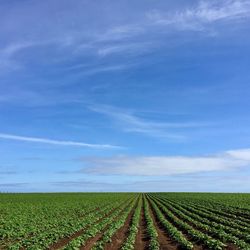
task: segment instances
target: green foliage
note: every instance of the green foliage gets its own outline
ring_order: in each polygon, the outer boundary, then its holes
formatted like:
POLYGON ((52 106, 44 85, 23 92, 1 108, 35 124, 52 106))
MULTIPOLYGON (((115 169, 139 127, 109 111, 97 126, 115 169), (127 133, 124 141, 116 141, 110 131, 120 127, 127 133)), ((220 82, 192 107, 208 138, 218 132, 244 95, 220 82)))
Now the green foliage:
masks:
POLYGON ((135 241, 139 226, 140 217, 141 211, 142 202, 141 195, 137 206, 133 216, 131 225, 130 226, 128 236, 123 245, 121 249, 124 250, 133 250, 134 248, 135 241))
POLYGON ((71 193, 64 194, 1 194, 0 213, 0 248, 13 249, 25 248, 30 250, 35 249, 45 249, 62 238, 67 237, 80 230, 87 228, 95 223, 104 216, 115 208, 128 204, 128 200, 134 199, 137 195, 133 194, 111 194, 71 193))
POLYGON ((156 250, 160 249, 160 246, 158 240, 158 234, 153 222, 153 218, 152 220, 149 209, 149 206, 147 201, 144 196, 144 211, 145 217, 147 228, 147 232, 150 238, 150 242, 149 247, 150 250, 156 250))
POLYGON ((166 231, 174 240, 180 244, 183 249, 185 249, 189 250, 193 249, 193 244, 187 240, 183 234, 170 222, 167 220, 163 214, 160 209, 155 202, 151 199, 150 198, 150 202, 156 215, 156 216, 166 231))
POLYGON ((117 231, 124 226, 129 214, 133 211, 131 222, 127 233, 127 237, 121 244, 121 250, 135 250, 135 243, 139 228, 141 215, 143 208, 150 250, 157 250, 161 248, 155 223, 153 217, 157 218, 157 225, 159 222, 168 236, 182 249, 191 250, 196 245, 202 245, 208 249, 220 250, 227 249, 228 244, 233 244, 236 249, 250 250, 250 194, 244 194, 172 193, 153 193, 140 195, 131 193, 62 193, 60 194, 0 194, 0 249, 7 249, 16 250, 20 249, 35 250, 49 249, 55 243, 66 238, 71 239, 62 249, 69 250, 75 250, 84 247, 91 238, 98 236, 98 241, 93 245, 93 250, 104 249, 117 231), (74 236, 76 232, 82 232, 80 236, 74 236))
MULTIPOLYGON (((210 220, 204 218, 208 215, 202 213, 203 217, 202 217, 195 213, 187 211, 189 209, 185 209, 181 206, 175 203, 171 202, 166 202, 163 198, 163 200, 159 199, 165 206, 168 210, 174 213, 177 217, 186 221, 193 225, 197 228, 221 240, 221 241, 225 243, 229 242, 233 243, 237 246, 242 249, 250 249, 250 245, 243 241, 241 238, 245 239, 247 242, 249 239, 249 235, 243 232, 239 231, 227 226, 225 226, 212 221, 214 219, 218 217, 215 214, 215 218, 211 217, 210 220), (237 235, 238 237, 234 236, 237 235)), ((207 242, 211 245, 210 241, 207 242)), ((199 213, 198 211, 195 212, 199 213)))
MULTIPOLYGON (((118 216, 126 210, 131 208, 131 202, 132 204, 131 200, 128 205, 127 202, 125 204, 121 205, 116 208, 108 212, 104 218, 103 218, 97 223, 88 228, 82 235, 78 237, 71 241, 70 242, 70 243, 63 248, 66 250, 73 250, 78 249, 86 244, 87 240, 93 237, 97 234, 99 233, 112 223, 118 218, 118 216)), ((98 246, 101 247, 98 249, 102 249, 102 245, 98 246)))
POLYGON ((116 232, 119 229, 123 226, 133 206, 134 206, 134 202, 133 202, 115 218, 105 231, 100 240, 96 242, 96 243, 92 249, 95 250, 105 249, 104 248, 105 244, 112 241, 112 237, 116 232))

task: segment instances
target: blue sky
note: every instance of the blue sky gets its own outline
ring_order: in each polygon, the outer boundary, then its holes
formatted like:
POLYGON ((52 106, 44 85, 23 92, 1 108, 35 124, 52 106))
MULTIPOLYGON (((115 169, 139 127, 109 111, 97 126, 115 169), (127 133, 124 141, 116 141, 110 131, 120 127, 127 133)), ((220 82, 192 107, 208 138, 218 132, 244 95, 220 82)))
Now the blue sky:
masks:
POLYGON ((250 98, 250 4, 249 0, 165 1, 80 1, 52 0, 39 1, 31 0, 8 0, 0 2, 0 156, 0 192, 75 191, 185 191, 250 192, 250 98))

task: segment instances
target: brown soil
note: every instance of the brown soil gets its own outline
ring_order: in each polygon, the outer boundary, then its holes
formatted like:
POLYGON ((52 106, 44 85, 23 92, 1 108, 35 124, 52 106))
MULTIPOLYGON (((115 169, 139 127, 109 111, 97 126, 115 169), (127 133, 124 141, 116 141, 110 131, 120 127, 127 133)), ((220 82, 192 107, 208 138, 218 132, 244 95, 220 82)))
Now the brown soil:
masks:
MULTIPOLYGON (((193 239, 180 228, 176 225, 174 225, 185 237, 185 238, 191 242, 192 242, 193 246, 194 246, 193 250, 207 250, 208 248, 200 244, 197 244, 197 243, 193 241, 193 239)), ((164 213, 160 207, 159 208, 163 213, 164 215, 164 213)), ((179 245, 177 249, 181 249, 179 245)), ((157 221, 159 225, 161 224, 159 223, 161 222, 157 221)), ((164 231, 163 227, 162 230, 164 231)), ((171 224, 173 224, 172 222, 171 224)))
POLYGON ((162 226, 160 222, 157 218, 152 209, 149 202, 150 213, 152 220, 153 218, 154 225, 157 231, 158 235, 158 240, 160 245, 160 249, 165 250, 175 250, 179 249, 178 243, 177 245, 167 234, 162 226))
POLYGON ((94 246, 95 242, 96 242, 101 239, 102 236, 104 231, 108 228, 109 225, 107 225, 102 232, 98 233, 97 235, 93 237, 88 240, 87 241, 85 245, 83 247, 82 245, 80 249, 85 250, 92 250, 90 249, 94 246))
MULTIPOLYGON (((85 230, 86 229, 82 230, 81 230, 68 237, 63 238, 56 242, 51 246, 47 249, 53 250, 58 249, 64 246, 70 241, 75 238, 81 235, 85 230)), ((81 218, 94 212, 100 209, 101 208, 96 208, 87 212, 82 216, 79 217, 81 218)), ((25 247, 21 247, 20 250, 25 250, 25 247)), ((0 246, 0 250, 4 249, 5 248, 0 246)))
POLYGON ((213 213, 214 214, 220 215, 222 218, 226 219, 231 218, 229 219, 235 220, 237 217, 237 222, 238 220, 241 224, 242 222, 245 223, 250 223, 249 215, 247 218, 243 217, 240 216, 230 212, 227 212, 227 210, 224 210, 221 208, 222 211, 217 211, 212 208, 207 208, 203 206, 198 206, 204 211, 208 210, 208 211, 213 213), (237 216, 236 218, 234 217, 237 216))
POLYGON ((226 250, 239 250, 239 248, 233 244, 229 243, 226 248, 226 250))
MULTIPOLYGON (((65 246, 71 241, 83 234, 84 234, 85 231, 93 225, 89 225, 89 226, 76 232, 73 234, 67 237, 62 238, 58 241, 56 242, 47 249, 51 250, 54 250, 59 249, 65 246)), ((117 208, 115 208, 106 215, 100 219, 96 222, 94 223, 97 223, 101 221, 105 218, 111 215, 117 208)))
POLYGON ((135 249, 142 250, 144 250, 149 249, 149 244, 150 240, 147 234, 146 223, 144 211, 143 205, 142 207, 140 219, 139 228, 136 239, 135 244, 135 249))
MULTIPOLYGON (((71 235, 67 237, 65 237, 60 239, 49 247, 48 249, 51 250, 55 250, 61 248, 66 245, 72 240, 76 238, 82 234, 86 229, 86 228, 83 229, 78 231, 71 235)), ((88 213, 89 215, 92 212, 99 210, 99 208, 97 208, 93 210, 88 213)))
POLYGON ((129 228, 131 224, 133 215, 137 206, 137 203, 136 205, 131 211, 128 216, 124 225, 119 229, 117 231, 113 236, 110 243, 107 243, 104 248, 106 250, 116 250, 120 249, 123 243, 127 237, 129 230, 129 228))
POLYGON ((0 250, 5 249, 7 248, 2 245, 0 245, 0 250))
MULTIPOLYGON (((182 232, 185 237, 194 244, 194 250, 208 250, 208 248, 206 246, 202 245, 198 245, 193 242, 191 237, 184 232, 182 232)), ((215 237, 216 240, 216 235, 212 235, 208 232, 206 232, 206 231, 199 228, 193 223, 190 222, 190 221, 182 220, 184 221, 195 229, 203 233, 212 236, 210 237, 215 237)), ((224 243, 228 246, 225 247, 225 250, 239 250, 239 248, 235 245, 232 243, 224 243)), ((179 218, 174 212, 173 213, 177 218, 179 218)), ((178 228, 178 225, 177 227, 181 232, 182 230, 178 228)))
POLYGON ((59 249, 65 246, 71 241, 81 235, 85 230, 86 229, 83 229, 79 231, 68 237, 63 238, 58 241, 51 246, 50 245, 49 250, 54 250, 59 249))
MULTIPOLYGON (((91 250, 95 243, 101 239, 104 233, 110 225, 109 223, 102 231, 95 236, 89 239, 85 244, 85 245, 80 248, 82 250, 91 250)), ((132 202, 130 202, 127 207, 120 212, 122 212, 127 209, 128 209, 129 205, 132 202)), ((113 219, 116 220, 116 219, 119 215, 115 218, 113 219)), ((117 249, 119 248, 115 248, 113 249, 117 249)))

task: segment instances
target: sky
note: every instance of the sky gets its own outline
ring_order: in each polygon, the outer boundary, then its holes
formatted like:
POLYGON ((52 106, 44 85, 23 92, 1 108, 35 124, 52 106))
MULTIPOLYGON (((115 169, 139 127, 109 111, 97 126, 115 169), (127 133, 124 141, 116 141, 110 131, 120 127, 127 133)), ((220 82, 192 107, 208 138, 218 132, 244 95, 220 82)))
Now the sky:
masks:
POLYGON ((141 192, 154 191, 219 192, 250 192, 250 0, 166 0, 162 1, 142 0, 135 1, 87 0, 76 1, 58 0, 1 0, 0 5, 0 184, 0 192, 54 192, 129 191, 141 192))

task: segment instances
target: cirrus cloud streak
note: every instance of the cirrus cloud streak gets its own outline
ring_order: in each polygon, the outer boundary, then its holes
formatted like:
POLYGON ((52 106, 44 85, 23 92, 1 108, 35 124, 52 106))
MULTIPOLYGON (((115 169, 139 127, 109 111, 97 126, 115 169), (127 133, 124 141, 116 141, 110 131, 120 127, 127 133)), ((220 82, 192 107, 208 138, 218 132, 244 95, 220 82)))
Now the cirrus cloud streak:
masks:
POLYGON ((100 149, 111 148, 119 148, 121 147, 107 144, 93 144, 81 142, 71 141, 58 140, 54 140, 46 138, 29 137, 16 135, 0 133, 0 137, 1 139, 12 140, 28 142, 41 143, 54 145, 69 146, 73 146, 84 147, 100 149))

